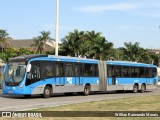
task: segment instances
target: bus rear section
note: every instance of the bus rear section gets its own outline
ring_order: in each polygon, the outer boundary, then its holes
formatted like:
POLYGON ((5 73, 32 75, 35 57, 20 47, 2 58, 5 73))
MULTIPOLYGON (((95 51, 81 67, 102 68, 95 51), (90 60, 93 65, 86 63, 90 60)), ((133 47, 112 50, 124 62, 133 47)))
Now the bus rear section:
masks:
POLYGON ((158 79, 157 72, 157 67, 153 65, 140 63, 132 62, 123 62, 110 61, 107 65, 107 87, 106 85, 107 90, 133 90, 134 94, 135 93, 139 91, 143 92, 147 90, 152 90, 156 88, 157 88, 158 79))

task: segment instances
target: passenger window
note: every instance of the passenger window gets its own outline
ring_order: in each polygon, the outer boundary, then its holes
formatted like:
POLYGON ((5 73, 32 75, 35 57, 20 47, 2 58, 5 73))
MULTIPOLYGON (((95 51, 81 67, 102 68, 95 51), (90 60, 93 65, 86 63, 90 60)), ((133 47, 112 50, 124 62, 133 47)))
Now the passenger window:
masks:
POLYGON ((131 67, 131 77, 138 77, 138 75, 139 71, 137 67, 131 67))
POLYGON ((50 61, 42 61, 41 64, 42 65, 41 69, 41 73, 42 79, 47 78, 53 77, 54 75, 54 63, 50 61))
POLYGON ((65 76, 64 75, 63 68, 63 63, 57 63, 59 62, 55 63, 55 70, 56 76, 61 77, 65 76))
POLYGON ((70 63, 66 63, 65 66, 65 76, 69 77, 74 76, 73 67, 74 66, 70 63))
POLYGON ((84 64, 84 76, 93 76, 93 71, 92 64, 84 64))
POLYGON ((140 78, 144 78, 145 76, 145 74, 144 67, 139 67, 139 76, 140 78))
POLYGON ((130 67, 124 66, 123 65, 122 72, 122 77, 130 77, 130 67))
POLYGON ((157 69, 155 68, 151 68, 152 79, 153 78, 157 76, 157 69))
POLYGON ((97 64, 93 64, 93 75, 96 77, 98 77, 99 74, 98 69, 98 65, 97 64))
POLYGON ((75 64, 75 69, 74 67, 75 71, 75 76, 82 76, 82 65, 80 64, 75 64))
POLYGON ((107 65, 107 75, 108 77, 112 77, 112 69, 111 65, 107 65))
POLYGON ((120 66, 116 66, 116 77, 121 77, 122 75, 121 76, 122 71, 121 73, 122 69, 121 71, 122 67, 120 66))

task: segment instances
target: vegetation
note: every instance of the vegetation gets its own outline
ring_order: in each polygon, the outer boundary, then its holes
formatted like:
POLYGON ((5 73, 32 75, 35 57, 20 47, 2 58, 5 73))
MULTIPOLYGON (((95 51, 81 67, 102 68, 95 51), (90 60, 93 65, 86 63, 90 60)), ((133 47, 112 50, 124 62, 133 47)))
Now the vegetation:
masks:
POLYGON ((80 57, 94 58, 96 59, 105 60, 109 58, 111 54, 110 54, 113 49, 113 43, 108 42, 105 37, 101 36, 101 33, 99 32, 96 33, 95 31, 80 31, 80 33, 77 29, 73 31, 75 32, 69 32, 69 33, 62 41, 61 49, 62 51, 66 51, 65 54, 66 55, 80 57))
MULTIPOLYGON (((78 31, 76 28, 73 32, 69 32, 68 35, 63 38, 61 44, 59 44, 59 55, 71 56, 76 57, 81 57, 92 58, 102 60, 108 60, 112 59, 116 60, 133 61, 147 63, 152 63, 156 65, 159 65, 159 57, 160 55, 156 55, 149 53, 149 50, 144 48, 140 47, 140 43, 136 42, 136 43, 129 42, 129 43, 124 42, 124 47, 116 48, 114 48, 114 44, 112 42, 108 42, 108 40, 99 32, 95 32, 94 30, 90 31, 78 31)), ((54 54, 54 48, 53 51, 47 51, 46 48, 46 41, 50 41, 52 40, 50 37, 50 32, 48 31, 43 31, 39 33, 42 35, 33 38, 34 44, 31 45, 37 48, 35 49, 37 50, 33 51, 25 48, 15 49, 17 48, 11 48, 12 46, 11 42, 12 40, 6 30, 1 30, 0 28, 0 58, 6 63, 9 58, 13 57, 26 54, 31 54, 35 53, 42 54, 54 54)))
POLYGON ((5 49, 5 51, 0 54, 0 57, 3 61, 5 64, 7 62, 9 58, 11 58, 21 55, 27 55, 35 53, 34 52, 26 48, 14 49, 16 48, 7 48, 9 49, 5 49))
POLYGON ((36 53, 41 53, 39 54, 45 53, 46 43, 47 41, 51 41, 51 38, 49 37, 50 33, 49 31, 45 32, 46 31, 42 31, 41 33, 40 31, 41 35, 33 38, 34 44, 30 45, 33 46, 37 47, 36 48, 35 54, 36 53))
POLYGON ((9 42, 13 39, 10 37, 9 36, 9 35, 6 30, 4 30, 0 29, 0 46, 2 50, 2 51, 6 48, 11 47, 11 42, 9 42))
POLYGON ((144 48, 140 47, 140 43, 136 42, 136 43, 129 42, 129 43, 124 42, 124 47, 116 48, 112 47, 115 45, 111 42, 108 42, 105 37, 102 36, 100 32, 90 31, 78 31, 76 28, 73 32, 69 32, 69 33, 63 40, 62 38, 62 43, 60 49, 60 50, 65 52, 64 55, 69 56, 82 57, 93 58, 103 60, 107 60, 111 59, 118 60, 133 61, 147 63, 152 63, 156 65, 159 65, 159 57, 160 55, 156 55, 149 53, 149 50, 144 48))

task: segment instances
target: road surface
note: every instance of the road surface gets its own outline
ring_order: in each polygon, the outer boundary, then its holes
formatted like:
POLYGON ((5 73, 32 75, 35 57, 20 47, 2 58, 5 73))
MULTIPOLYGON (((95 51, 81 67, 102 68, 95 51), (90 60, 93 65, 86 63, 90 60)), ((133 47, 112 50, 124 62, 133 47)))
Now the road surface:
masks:
POLYGON ((77 95, 67 96, 60 94, 62 95, 53 95, 51 98, 47 99, 43 98, 40 96, 33 96, 30 98, 25 98, 22 96, 12 96, 2 95, 2 93, 0 93, 0 111, 22 111, 27 110, 44 107, 58 106, 62 105, 78 103, 94 101, 104 100, 115 99, 131 97, 142 96, 158 95, 160 92, 160 87, 158 87, 158 88, 152 91, 148 91, 144 93, 134 93, 130 92, 122 93, 117 93, 113 91, 112 92, 102 93, 92 94, 88 96, 77 95))

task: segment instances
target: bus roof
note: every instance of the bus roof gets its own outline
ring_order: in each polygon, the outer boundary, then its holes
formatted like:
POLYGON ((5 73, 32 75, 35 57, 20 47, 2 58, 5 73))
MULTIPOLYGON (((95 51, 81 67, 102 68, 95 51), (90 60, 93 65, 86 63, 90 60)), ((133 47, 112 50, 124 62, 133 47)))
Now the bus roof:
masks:
POLYGON ((25 62, 31 59, 36 58, 43 57, 47 57, 48 55, 32 54, 30 55, 25 55, 19 56, 12 58, 10 58, 8 62, 16 62, 14 61, 19 62, 23 62, 21 61, 25 62))
POLYGON ((136 62, 124 61, 107 61, 107 64, 116 65, 130 66, 136 66, 149 67, 156 67, 156 66, 152 64, 140 63, 136 62))
MULTIPOLYGON (((25 55, 16 57, 9 59, 8 63, 9 62, 23 62, 21 61, 25 62, 33 59, 34 60, 47 60, 60 61, 73 62, 77 62, 92 63, 98 63, 99 60, 91 59, 81 58, 77 57, 61 56, 50 55, 38 54, 34 54, 30 55, 25 55)), ((132 66, 136 66, 151 67, 156 67, 155 65, 151 64, 140 63, 127 61, 106 61, 107 64, 114 65, 132 66)))
POLYGON ((14 61, 19 62, 24 61, 22 62, 28 61, 33 59, 36 60, 47 60, 62 61, 66 61, 70 62, 68 61, 73 62, 84 62, 91 63, 89 62, 94 63, 98 63, 98 60, 92 59, 80 58, 76 57, 62 56, 48 55, 44 55, 35 54, 31 55, 26 55, 15 57, 10 59, 9 62, 16 62, 14 61))

